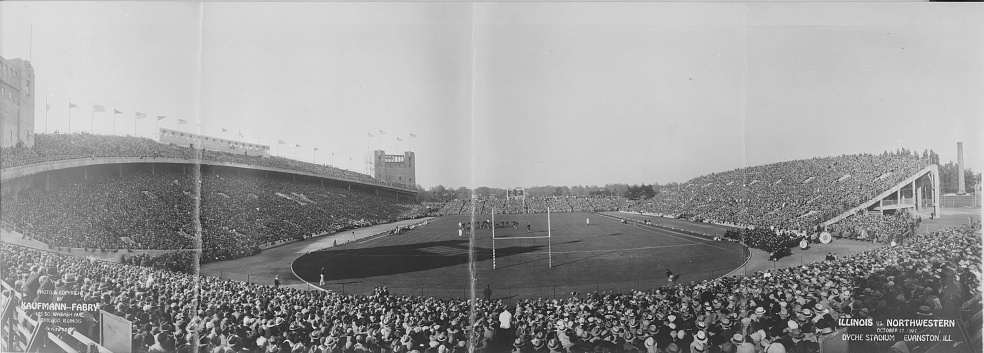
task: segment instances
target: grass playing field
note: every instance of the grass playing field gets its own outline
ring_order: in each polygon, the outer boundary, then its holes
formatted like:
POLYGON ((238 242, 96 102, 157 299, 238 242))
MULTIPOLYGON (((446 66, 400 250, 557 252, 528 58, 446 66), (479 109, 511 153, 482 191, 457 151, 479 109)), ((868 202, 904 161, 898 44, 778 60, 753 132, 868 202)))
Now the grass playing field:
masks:
MULTIPOLYGON (((647 226, 624 224, 606 216, 590 213, 558 213, 551 216, 552 234, 548 245, 547 214, 498 215, 496 221, 519 221, 519 228, 500 228, 495 230, 496 268, 492 264, 492 230, 478 228, 474 234, 476 284, 479 294, 488 284, 493 289, 493 298, 512 298, 566 296, 575 291, 580 292, 650 288, 667 285, 666 269, 680 275, 677 283, 703 280, 720 276, 742 265, 748 253, 740 244, 703 239, 680 232, 647 226), (552 254, 552 268, 548 252, 548 246, 552 254), (586 218, 591 218, 591 225, 586 225, 586 218), (532 227, 527 233, 526 224, 532 227)), ((461 298, 469 295, 469 232, 459 238, 458 223, 470 221, 469 216, 447 216, 436 219, 426 226, 398 235, 374 237, 348 243, 302 256, 293 262, 292 269, 303 280, 318 284, 322 267, 327 271, 325 289, 369 294, 375 286, 388 286, 391 293, 461 298)))

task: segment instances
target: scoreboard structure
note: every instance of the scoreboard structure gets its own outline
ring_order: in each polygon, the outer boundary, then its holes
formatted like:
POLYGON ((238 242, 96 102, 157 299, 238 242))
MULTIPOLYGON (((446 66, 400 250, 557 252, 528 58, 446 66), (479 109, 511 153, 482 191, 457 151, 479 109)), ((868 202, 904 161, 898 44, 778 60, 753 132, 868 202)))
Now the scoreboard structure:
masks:
POLYGON ((507 190, 507 199, 516 199, 525 200, 525 189, 523 188, 518 187, 513 189, 507 190))
POLYGON ((165 144, 172 144, 180 146, 186 146, 208 150, 253 156, 260 156, 265 157, 269 156, 269 151, 270 147, 266 145, 255 144, 234 140, 227 139, 164 128, 159 128, 159 142, 165 144))

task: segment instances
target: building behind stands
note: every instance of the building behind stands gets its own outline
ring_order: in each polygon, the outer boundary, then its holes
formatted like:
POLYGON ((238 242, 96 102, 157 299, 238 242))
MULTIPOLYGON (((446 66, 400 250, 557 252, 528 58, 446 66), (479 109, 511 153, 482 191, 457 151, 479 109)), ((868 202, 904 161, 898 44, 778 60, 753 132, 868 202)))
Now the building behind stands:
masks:
POLYGON ((382 150, 375 150, 372 154, 370 164, 370 175, 380 180, 408 185, 412 186, 416 184, 415 177, 415 169, 414 152, 407 151, 402 155, 388 155, 382 150))
POLYGON ((0 57, 0 129, 3 133, 0 137, 0 147, 6 148, 19 145, 27 147, 33 147, 34 141, 35 82, 34 69, 30 62, 19 58, 7 59, 0 57))
POLYGON ((269 146, 250 143, 239 141, 220 138, 164 128, 160 128, 159 143, 193 147, 215 151, 253 156, 260 156, 265 157, 269 156, 269 146))

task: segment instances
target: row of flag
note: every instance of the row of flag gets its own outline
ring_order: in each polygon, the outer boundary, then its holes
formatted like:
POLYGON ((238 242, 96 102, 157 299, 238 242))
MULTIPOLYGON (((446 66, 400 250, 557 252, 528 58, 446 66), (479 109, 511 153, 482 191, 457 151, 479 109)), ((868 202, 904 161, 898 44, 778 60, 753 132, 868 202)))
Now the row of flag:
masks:
MULTIPOLYGON (((386 134, 385 131, 381 130, 379 130, 379 135, 384 135, 386 134)), ((371 133, 368 133, 368 138, 377 137, 371 133)), ((411 138, 416 138, 416 135, 412 133, 410 133, 409 136, 411 138)), ((404 141, 403 140, 401 137, 397 137, 396 140, 400 142, 404 141)))
MULTIPOLYGON (((284 140, 277 140, 277 145, 291 145, 288 143, 284 140)), ((409 137, 416 139, 416 135, 410 132, 409 137)), ((304 147, 298 143, 293 143, 294 147, 304 147)), ((385 135, 385 131, 379 130, 379 135, 385 135)), ((403 139, 398 136, 396 140, 402 143, 403 139)), ((376 137, 372 133, 368 133, 368 137, 376 137)), ((319 148, 315 147, 313 149, 315 152, 319 150, 319 148)), ((221 132, 227 132, 227 129, 223 128, 221 132)), ((240 131, 239 135, 242 137, 242 133, 240 131)))
MULTIPOLYGON (((92 104, 92 113, 100 113, 109 112, 105 105, 96 104, 92 104)), ((134 118, 137 120, 148 118, 148 114, 134 110, 134 118)), ((188 121, 184 119, 177 119, 178 126, 188 124, 188 121)), ((114 116, 120 114, 125 114, 125 113, 113 107, 112 112, 114 116)), ((164 115, 157 115, 156 117, 157 121, 162 121, 168 117, 164 115)), ((68 106, 69 110, 73 109, 79 106, 69 101, 68 106)), ((277 140, 277 145, 290 145, 284 140, 277 140)), ((51 105, 46 103, 46 111, 51 111, 51 105)), ((383 130, 378 130, 379 135, 381 136, 387 133, 383 130)), ((224 133, 229 132, 228 128, 221 128, 221 132, 224 133)), ((411 132, 408 137, 415 139, 417 136, 411 132)), ((294 143, 293 146, 299 148, 304 146, 298 143, 294 143)), ((241 138, 245 137, 243 134, 240 130, 237 135, 241 138)), ((404 140, 400 137, 396 137, 397 142, 401 142, 404 140)), ((320 151, 318 147, 312 147, 314 152, 320 151)), ((377 137, 372 133, 368 133, 368 137, 377 137)))
MULTIPOLYGON (((106 106, 102 105, 92 104, 92 112, 95 113, 103 112, 107 112, 106 106)), ((140 112, 134 111, 135 119, 143 119, 148 117, 148 114, 140 112)), ((114 115, 119 114, 125 114, 114 107, 113 112, 114 115)), ((178 119, 178 124, 187 124, 189 121, 182 119, 178 119)), ((69 109, 72 109, 78 107, 76 104, 69 102, 69 109)), ((166 119, 167 117, 163 115, 158 115, 157 118, 158 121, 166 119)), ((50 112, 51 104, 46 104, 46 110, 50 112)))
MULTIPOLYGON (((244 138, 243 132, 239 131, 238 134, 240 138, 244 138)), ((225 128, 221 128, 222 133, 223 133, 230 131, 225 128)))
MULTIPOLYGON (((107 112, 105 105, 92 104, 92 112, 95 113, 107 112)), ((143 119, 148 117, 147 113, 137 112, 135 110, 135 119, 143 119)), ((188 121, 184 119, 178 119, 178 124, 183 125, 188 123, 188 121)), ((69 110, 79 106, 69 101, 69 110)), ((113 112, 114 115, 119 114, 125 114, 114 107, 113 112)), ((166 119, 165 115, 160 115, 156 117, 158 121, 166 119)), ((286 144, 285 140, 277 140, 279 145, 286 144)), ((221 128, 221 132, 224 133, 229 132, 228 128, 221 128)), ((245 136, 243 134, 240 130, 237 135, 242 138, 245 136)), ((50 111, 51 105, 48 103, 46 109, 50 111)), ((299 144, 295 144, 296 147, 303 147, 299 144)), ((319 149, 315 147, 313 151, 318 151, 319 149)))
MULTIPOLYGON (((278 145, 283 145, 288 144, 283 140, 278 140, 278 145)), ((317 147, 313 147, 314 152, 319 151, 319 148, 317 147)), ((301 146, 303 145, 299 144, 294 143, 295 147, 303 147, 301 146)))
MULTIPOLYGON (((105 105, 93 104, 92 107, 92 112, 96 113, 109 112, 105 105)), ((134 114, 134 118, 138 120, 148 118, 148 114, 143 112, 135 111, 134 114)), ((189 121, 184 119, 177 119, 178 125, 184 125, 189 123, 189 121)), ((168 118, 164 114, 156 116, 157 122, 168 118)), ((126 114, 114 107, 113 110, 113 115, 122 114, 126 114)), ((69 102, 69 109, 77 108, 79 105, 69 102)), ((51 110, 51 104, 46 104, 47 111, 51 110)), ((244 136, 242 132, 238 132, 239 137, 243 138, 244 136)), ((220 130, 224 133, 230 130, 223 128, 220 130)))

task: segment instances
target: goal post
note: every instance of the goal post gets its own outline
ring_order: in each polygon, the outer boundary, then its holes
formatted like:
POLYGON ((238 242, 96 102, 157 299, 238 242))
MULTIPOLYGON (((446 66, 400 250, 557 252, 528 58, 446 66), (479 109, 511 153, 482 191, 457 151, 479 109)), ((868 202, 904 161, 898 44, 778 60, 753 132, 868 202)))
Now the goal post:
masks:
POLYGON ((547 206, 548 224, 548 228, 547 226, 548 234, 548 267, 552 269, 552 240, 551 219, 550 215, 551 215, 549 206, 548 208, 547 206))
POLYGON ((503 237, 497 238, 495 232, 496 228, 494 208, 492 211, 491 220, 492 224, 492 259, 493 269, 497 269, 497 241, 515 240, 542 239, 547 239, 548 267, 552 268, 552 231, 550 210, 548 207, 547 211, 548 219, 547 236, 531 236, 509 237, 503 237))

